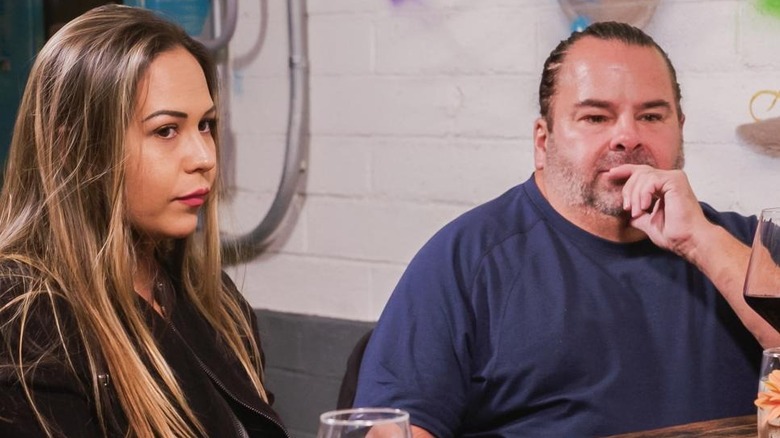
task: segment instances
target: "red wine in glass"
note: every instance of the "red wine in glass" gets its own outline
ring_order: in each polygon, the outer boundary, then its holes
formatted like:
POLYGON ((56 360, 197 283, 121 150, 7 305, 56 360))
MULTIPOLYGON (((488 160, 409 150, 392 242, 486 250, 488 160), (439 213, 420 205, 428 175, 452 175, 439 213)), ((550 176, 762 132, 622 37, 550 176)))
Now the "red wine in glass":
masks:
POLYGON ((751 251, 751 255, 745 281, 744 292, 745 302, 776 329, 780 332, 780 207, 762 210, 759 220, 751 251))

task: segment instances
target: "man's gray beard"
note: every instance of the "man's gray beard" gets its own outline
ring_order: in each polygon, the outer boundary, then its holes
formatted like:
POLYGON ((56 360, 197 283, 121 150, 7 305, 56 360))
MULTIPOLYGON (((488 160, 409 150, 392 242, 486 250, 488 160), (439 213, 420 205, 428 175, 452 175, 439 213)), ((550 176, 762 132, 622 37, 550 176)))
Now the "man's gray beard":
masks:
MULTIPOLYGON (((598 189, 598 169, 606 169, 625 164, 644 164, 657 168, 656 160, 642 148, 636 149, 629 152, 619 151, 610 151, 599 159, 593 170, 594 174, 587 176, 583 175, 581 169, 576 164, 566 160, 558 152, 558 147, 551 137, 548 147, 547 156, 548 160, 545 172, 550 176, 550 181, 555 188, 547 187, 562 194, 566 204, 570 206, 579 206, 604 215, 615 217, 624 215, 622 192, 624 181, 604 181, 610 187, 598 189)), ((681 169, 684 164, 684 153, 681 146, 680 152, 675 162, 674 169, 681 169)))

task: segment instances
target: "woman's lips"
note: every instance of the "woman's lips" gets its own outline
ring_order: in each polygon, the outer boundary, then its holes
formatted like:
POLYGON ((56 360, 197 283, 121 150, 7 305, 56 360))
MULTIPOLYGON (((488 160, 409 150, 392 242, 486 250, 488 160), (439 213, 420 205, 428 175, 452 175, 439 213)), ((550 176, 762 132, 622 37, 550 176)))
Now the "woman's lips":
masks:
POLYGON ((180 197, 175 200, 183 203, 188 206, 193 207, 197 207, 203 205, 209 193, 209 189, 201 189, 180 197))

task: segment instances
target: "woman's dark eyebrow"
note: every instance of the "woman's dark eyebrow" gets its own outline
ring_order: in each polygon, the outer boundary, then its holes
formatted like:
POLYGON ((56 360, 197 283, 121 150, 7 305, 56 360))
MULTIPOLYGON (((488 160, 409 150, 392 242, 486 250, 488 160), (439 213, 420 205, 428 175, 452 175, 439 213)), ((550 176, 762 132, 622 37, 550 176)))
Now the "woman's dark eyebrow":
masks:
POLYGON ((170 110, 160 110, 152 113, 146 117, 142 121, 144 122, 161 115, 166 115, 178 118, 187 118, 188 116, 186 113, 178 111, 170 110))
MULTIPOLYGON (((165 115, 174 117, 179 118, 184 118, 184 119, 188 118, 188 114, 180 111, 170 110, 159 110, 150 114, 143 119, 142 122, 145 122, 153 118, 161 115, 165 115)), ((215 112, 217 106, 213 106, 203 113, 206 115, 215 112)))

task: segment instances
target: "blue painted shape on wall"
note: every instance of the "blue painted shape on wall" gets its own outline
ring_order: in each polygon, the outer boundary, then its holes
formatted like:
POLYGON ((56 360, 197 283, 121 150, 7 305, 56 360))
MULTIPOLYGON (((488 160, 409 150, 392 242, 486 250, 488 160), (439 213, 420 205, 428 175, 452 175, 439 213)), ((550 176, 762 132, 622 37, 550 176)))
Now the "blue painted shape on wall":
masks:
POLYGON ((44 41, 43 16, 42 0, 0 0, 0 163, 4 164, 10 142, 13 126, 19 104, 35 54, 40 50, 44 41))
POLYGON ((177 23, 183 27, 187 33, 193 36, 200 36, 203 32, 204 25, 211 9, 211 0, 124 0, 126 5, 142 7, 155 11, 167 19, 177 23))

